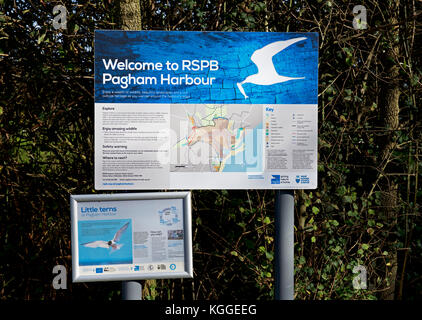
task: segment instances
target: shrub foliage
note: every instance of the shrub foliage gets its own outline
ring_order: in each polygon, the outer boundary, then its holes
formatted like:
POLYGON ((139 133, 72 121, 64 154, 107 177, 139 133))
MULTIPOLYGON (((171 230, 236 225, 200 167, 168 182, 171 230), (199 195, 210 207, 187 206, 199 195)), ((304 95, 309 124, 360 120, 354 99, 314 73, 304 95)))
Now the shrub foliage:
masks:
MULTIPOLYGON (((422 234, 420 207, 421 138, 421 60, 420 1, 361 1, 367 11, 367 29, 353 29, 353 5, 343 0, 319 1, 246 1, 140 0, 141 24, 143 30, 200 30, 219 31, 318 32, 320 36, 319 79, 319 189, 295 192, 295 299, 415 299, 421 296, 422 234), (353 289, 354 268, 357 264, 367 268, 368 290, 353 289)), ((6 1, 0 1, 0 222, 0 262, 1 299, 119 299, 120 283, 72 284, 69 200, 70 194, 95 193, 93 185, 93 30, 98 29, 119 29, 119 1, 6 1), (53 266, 62 264, 68 269, 68 290, 53 290, 53 266), (61 3, 67 7, 67 28, 59 30, 53 28, 53 6, 61 3)), ((274 269, 274 190, 220 191, 193 191, 193 238, 195 278, 191 280, 157 280, 144 282, 144 296, 148 299, 273 299, 274 269)))

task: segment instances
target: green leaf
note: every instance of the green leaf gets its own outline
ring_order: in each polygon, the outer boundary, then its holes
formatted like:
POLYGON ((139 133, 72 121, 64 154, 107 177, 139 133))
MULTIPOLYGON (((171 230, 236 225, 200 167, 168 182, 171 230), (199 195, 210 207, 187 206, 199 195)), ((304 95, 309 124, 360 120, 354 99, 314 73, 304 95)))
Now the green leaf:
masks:
POLYGON ((377 104, 374 102, 373 102, 370 108, 371 111, 373 111, 377 108, 377 104))
POLYGON ((38 37, 37 44, 40 44, 44 39, 46 35, 46 33, 44 33, 44 34, 38 37))
POLYGON ((272 261, 274 257, 273 253, 267 251, 266 253, 265 251, 266 258, 271 261, 272 261))
POLYGON ((412 78, 411 79, 411 84, 412 86, 416 86, 418 84, 419 80, 419 78, 417 74, 414 74, 412 78))
POLYGON ((271 222, 270 218, 269 217, 265 217, 263 221, 264 224, 270 224, 271 222))
POLYGON ((316 237, 314 236, 312 236, 311 241, 313 243, 317 242, 316 241, 316 237))
POLYGON ((246 223, 242 221, 243 222, 239 222, 237 223, 243 230, 246 226, 246 223))
POLYGON ((305 205, 305 207, 309 207, 312 203, 313 202, 309 199, 305 199, 304 203, 305 205))
POLYGON ((341 247, 337 245, 335 248, 332 248, 332 251, 337 252, 339 252, 341 249, 341 247))
POLYGON ((342 186, 338 188, 337 191, 338 195, 341 196, 345 195, 345 194, 347 190, 345 186, 342 186))
POLYGON ((318 210, 320 209, 314 206, 312 207, 312 211, 315 215, 319 213, 320 210, 318 210))
POLYGON ((347 195, 343 197, 343 201, 346 203, 352 203, 352 197, 351 196, 347 196, 347 195))

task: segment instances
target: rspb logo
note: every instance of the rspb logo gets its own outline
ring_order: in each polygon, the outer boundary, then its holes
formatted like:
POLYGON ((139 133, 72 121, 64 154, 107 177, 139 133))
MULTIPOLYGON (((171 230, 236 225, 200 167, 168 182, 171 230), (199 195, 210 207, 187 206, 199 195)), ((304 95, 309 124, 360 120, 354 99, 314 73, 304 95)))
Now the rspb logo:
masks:
POLYGON ((290 184, 289 177, 290 176, 284 175, 272 175, 271 184, 290 184))
POLYGON ((280 184, 280 175, 272 175, 271 184, 280 184))
POLYGON ((310 182, 310 180, 308 176, 306 175, 296 175, 295 182, 299 184, 299 183, 302 184, 309 184, 310 182))

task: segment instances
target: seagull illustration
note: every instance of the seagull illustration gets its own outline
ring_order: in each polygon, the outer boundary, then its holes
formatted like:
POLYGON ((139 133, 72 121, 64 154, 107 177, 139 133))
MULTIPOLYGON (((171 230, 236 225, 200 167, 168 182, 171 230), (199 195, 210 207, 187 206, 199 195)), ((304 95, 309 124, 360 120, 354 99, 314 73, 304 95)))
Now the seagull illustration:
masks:
POLYGON ((128 222, 124 225, 117 231, 112 240, 108 241, 99 240, 81 244, 83 246, 91 248, 105 248, 107 249, 112 248, 112 252, 113 251, 120 249, 123 245, 122 244, 118 244, 123 233, 125 232, 129 225, 129 222, 128 222))
POLYGON ((307 39, 306 37, 301 37, 282 41, 277 41, 269 44, 257 50, 253 53, 251 57, 251 61, 256 65, 258 69, 258 73, 249 76, 243 81, 237 84, 240 91, 247 100, 248 97, 244 90, 242 85, 246 83, 250 83, 258 85, 272 85, 277 83, 281 83, 286 81, 293 80, 304 79, 304 77, 295 78, 282 76, 278 74, 275 68, 272 60, 273 56, 293 44, 300 41, 307 39))

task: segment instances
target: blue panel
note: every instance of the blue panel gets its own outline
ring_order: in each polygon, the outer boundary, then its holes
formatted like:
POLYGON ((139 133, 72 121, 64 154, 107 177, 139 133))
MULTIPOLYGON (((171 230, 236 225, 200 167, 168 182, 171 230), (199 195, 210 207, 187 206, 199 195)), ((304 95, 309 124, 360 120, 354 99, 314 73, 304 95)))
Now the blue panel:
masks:
MULTIPOLYGON (((132 248, 132 226, 131 219, 116 219, 114 220, 105 220, 79 221, 78 226, 79 244, 78 248, 79 252, 79 266, 96 265, 127 264, 133 263, 132 248), (118 230, 126 223, 129 223, 127 228, 122 235, 117 244, 118 248, 113 250, 112 246, 107 247, 94 245, 90 246, 87 244, 97 241, 103 241, 107 243, 107 241, 112 240, 118 230)), ((103 268, 97 268, 96 273, 103 273, 103 268)))
POLYGON ((133 103, 223 103, 256 104, 270 103, 285 104, 316 104, 318 89, 318 33, 275 33, 253 32, 183 32, 151 31, 95 31, 95 102, 133 103), (258 67, 251 59, 252 53, 272 43, 301 37, 305 38, 267 57, 267 62, 273 65, 278 76, 305 78, 264 85, 246 81, 242 86, 246 95, 239 90, 238 85, 251 75, 258 74, 264 78, 268 72, 258 72, 258 67), (121 70, 106 68, 104 62, 114 64, 116 59, 120 62, 138 62, 138 68, 144 62, 162 64, 162 70, 121 70), (196 71, 187 69, 188 64, 183 65, 182 60, 195 60, 218 61, 218 67, 200 69, 196 71), (166 62, 173 63, 174 67, 178 66, 178 70, 168 70, 166 62), (182 83, 175 83, 182 77, 182 83), (193 83, 202 79, 200 84, 193 83), (126 88, 125 81, 129 81, 126 88))

